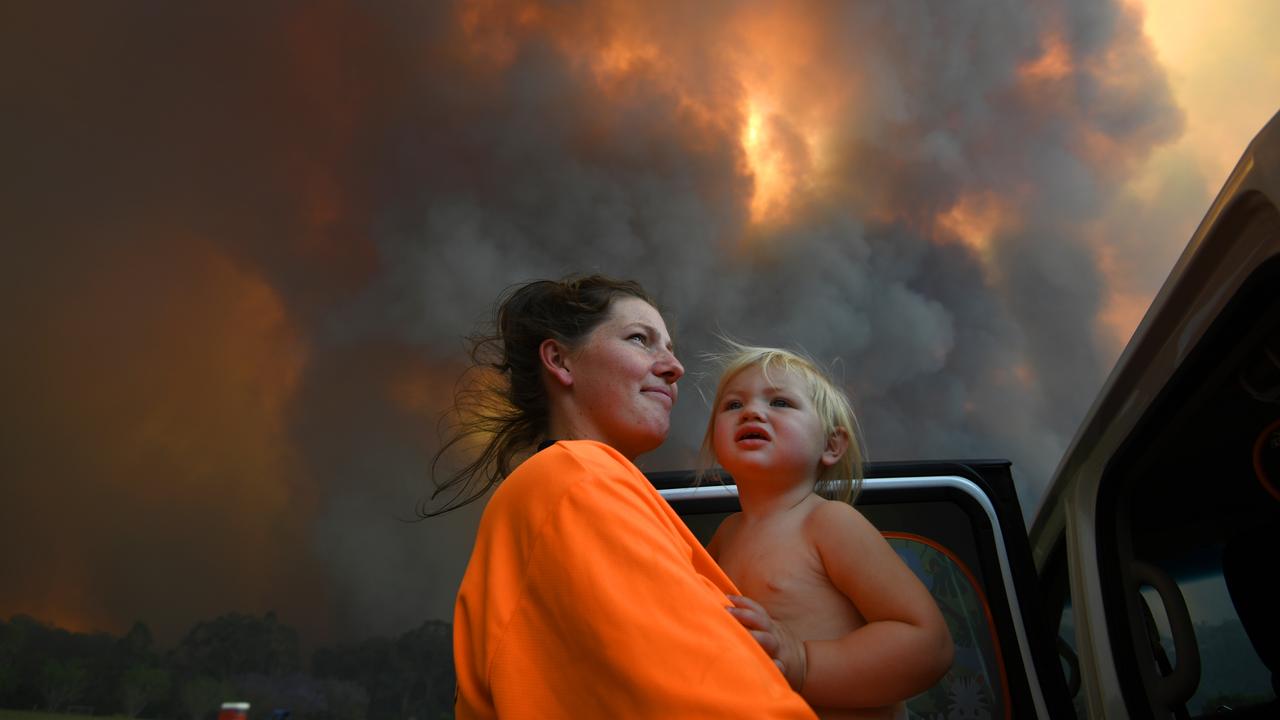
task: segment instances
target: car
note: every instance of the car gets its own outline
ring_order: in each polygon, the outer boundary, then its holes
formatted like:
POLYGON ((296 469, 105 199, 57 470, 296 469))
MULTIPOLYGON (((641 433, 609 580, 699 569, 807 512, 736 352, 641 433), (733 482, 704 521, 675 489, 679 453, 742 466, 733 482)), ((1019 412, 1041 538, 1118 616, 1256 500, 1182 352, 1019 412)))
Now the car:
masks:
MULTIPOLYGON (((927 718, 1280 718, 1280 591, 1272 590, 1280 559, 1280 121, 1278 113, 1253 140, 1211 206, 1114 367, 1061 461, 1027 531, 1009 462, 1000 459, 868 464, 859 507, 935 595, 958 647, 953 668, 935 688, 907 702, 911 716, 927 718)), ((739 509, 733 483, 695 485, 693 472, 653 472, 649 478, 705 544, 722 518, 739 509)))

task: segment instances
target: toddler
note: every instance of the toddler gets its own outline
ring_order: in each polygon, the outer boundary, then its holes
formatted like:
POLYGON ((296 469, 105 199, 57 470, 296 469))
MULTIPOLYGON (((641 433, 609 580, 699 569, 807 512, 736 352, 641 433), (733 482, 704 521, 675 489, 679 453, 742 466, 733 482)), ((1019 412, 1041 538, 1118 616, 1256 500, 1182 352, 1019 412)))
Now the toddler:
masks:
POLYGON ((823 718, 905 718, 904 700, 934 685, 948 670, 954 653, 951 637, 933 597, 877 531, 851 504, 861 485, 861 457, 854 414, 847 398, 812 361, 787 350, 731 345, 702 447, 704 469, 716 461, 731 473, 737 486, 742 510, 723 520, 707 549, 746 597, 730 596, 731 611, 773 657, 790 683, 823 718))

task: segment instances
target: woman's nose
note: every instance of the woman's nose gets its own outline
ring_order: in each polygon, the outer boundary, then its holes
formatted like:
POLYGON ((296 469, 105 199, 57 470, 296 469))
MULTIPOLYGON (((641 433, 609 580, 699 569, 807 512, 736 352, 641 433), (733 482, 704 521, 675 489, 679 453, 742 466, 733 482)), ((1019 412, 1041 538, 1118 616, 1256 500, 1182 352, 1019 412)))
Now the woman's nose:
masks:
POLYGON ((659 376, 664 378, 668 383, 675 384, 685 371, 682 365, 672 351, 666 350, 654 369, 654 373, 659 376))

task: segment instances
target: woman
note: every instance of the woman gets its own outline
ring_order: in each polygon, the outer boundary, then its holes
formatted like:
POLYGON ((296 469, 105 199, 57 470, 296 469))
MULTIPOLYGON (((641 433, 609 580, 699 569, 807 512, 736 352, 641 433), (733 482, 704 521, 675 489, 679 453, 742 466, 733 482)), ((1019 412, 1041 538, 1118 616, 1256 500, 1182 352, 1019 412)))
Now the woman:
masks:
POLYGON ((480 458, 449 479, 437 492, 452 490, 454 507, 478 498, 501 480, 484 513, 455 609, 454 636, 458 718, 759 717, 813 718, 812 713, 754 639, 727 611, 726 595, 738 592, 631 460, 665 440, 682 370, 660 313, 639 284, 594 276, 559 281, 537 281, 518 287, 500 303, 495 333, 472 348, 477 365, 495 371, 501 381, 460 398, 459 412, 468 419, 446 446, 483 436, 480 458), (540 443, 539 450, 508 474, 516 455, 540 443))

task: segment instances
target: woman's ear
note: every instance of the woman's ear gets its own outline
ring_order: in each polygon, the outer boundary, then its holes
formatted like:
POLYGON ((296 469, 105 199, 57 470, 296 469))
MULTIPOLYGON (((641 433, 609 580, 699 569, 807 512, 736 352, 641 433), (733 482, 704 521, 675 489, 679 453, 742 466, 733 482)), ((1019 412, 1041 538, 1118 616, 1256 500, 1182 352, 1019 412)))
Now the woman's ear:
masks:
POLYGON ((850 435, 844 427, 837 427, 828 437, 826 445, 820 459, 821 464, 826 467, 835 466, 848 450, 850 442, 850 435))
POLYGON ((569 354, 567 348, 561 343, 554 339, 545 339, 539 347, 539 355, 543 366, 554 380, 565 387, 570 387, 573 383, 573 377, 569 365, 569 354))

